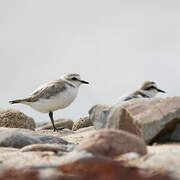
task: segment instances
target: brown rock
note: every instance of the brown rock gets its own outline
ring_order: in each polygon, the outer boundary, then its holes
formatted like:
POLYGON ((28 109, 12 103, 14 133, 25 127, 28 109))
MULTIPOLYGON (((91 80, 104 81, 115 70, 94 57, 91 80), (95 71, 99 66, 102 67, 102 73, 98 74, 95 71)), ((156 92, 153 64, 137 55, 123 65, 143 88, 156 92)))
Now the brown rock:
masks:
MULTIPOLYGON (((55 120, 55 123, 54 121, 56 128, 58 128, 63 127, 68 129, 72 129, 74 122, 72 120, 68 119, 58 119, 60 120, 55 120)), ((38 127, 37 130, 44 130, 53 129, 52 123, 50 122, 46 124, 38 127)))
POLYGON ((84 117, 82 118, 81 118, 74 122, 72 129, 74 131, 78 130, 78 129, 86 127, 93 126, 93 124, 91 120, 90 121, 89 117, 84 117))
POLYGON ((115 109, 115 111, 110 118, 109 118, 107 123, 106 124, 107 127, 111 128, 120 129, 126 131, 127 131, 136 135, 141 136, 141 132, 140 125, 134 121, 134 120, 128 111, 124 108, 121 108, 116 111, 115 109))
POLYGON ((143 140, 140 138, 130 133, 123 131, 112 129, 101 129, 103 130, 99 130, 82 141, 78 147, 79 149, 84 150, 85 150, 94 154, 97 154, 102 155, 108 157, 114 158, 119 155, 122 154, 130 152, 134 152, 139 154, 141 155, 145 155, 147 152, 146 146, 143 140))
POLYGON ((30 117, 27 116, 23 113, 17 110, 13 109, 0 109, 0 127, 18 128, 22 128, 26 129, 35 130, 36 125, 34 120, 30 117))

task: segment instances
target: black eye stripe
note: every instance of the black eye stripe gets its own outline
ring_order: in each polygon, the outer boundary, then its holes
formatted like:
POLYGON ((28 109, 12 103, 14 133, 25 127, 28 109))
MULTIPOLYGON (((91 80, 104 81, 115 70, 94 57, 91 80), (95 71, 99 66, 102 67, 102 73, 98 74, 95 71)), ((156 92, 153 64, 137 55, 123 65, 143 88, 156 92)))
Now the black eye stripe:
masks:
POLYGON ((156 89, 156 87, 152 86, 148 87, 144 90, 147 90, 156 89))
POLYGON ((77 80, 77 78, 73 77, 72 80, 77 80))

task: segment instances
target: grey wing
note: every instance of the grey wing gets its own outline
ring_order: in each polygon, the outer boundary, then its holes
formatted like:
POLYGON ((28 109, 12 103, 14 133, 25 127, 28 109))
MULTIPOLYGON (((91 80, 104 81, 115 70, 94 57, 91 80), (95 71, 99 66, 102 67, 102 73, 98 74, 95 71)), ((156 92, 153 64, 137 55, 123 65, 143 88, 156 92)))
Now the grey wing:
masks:
POLYGON ((140 92, 136 91, 132 93, 125 98, 124 101, 126 101, 136 98, 138 98, 139 93, 140 92))
POLYGON ((125 98, 124 101, 127 101, 138 97, 129 96, 125 98))
POLYGON ((31 98, 31 102, 34 101, 36 101, 41 98, 45 98, 47 99, 51 97, 52 96, 54 96, 60 92, 65 90, 66 88, 66 86, 63 80, 58 80, 56 81, 52 81, 43 85, 35 91, 33 93, 30 98, 31 98))
POLYGON ((141 98, 139 97, 144 98, 148 98, 148 96, 144 93, 141 91, 135 91, 135 92, 125 98, 124 101, 126 101, 136 98, 141 98))

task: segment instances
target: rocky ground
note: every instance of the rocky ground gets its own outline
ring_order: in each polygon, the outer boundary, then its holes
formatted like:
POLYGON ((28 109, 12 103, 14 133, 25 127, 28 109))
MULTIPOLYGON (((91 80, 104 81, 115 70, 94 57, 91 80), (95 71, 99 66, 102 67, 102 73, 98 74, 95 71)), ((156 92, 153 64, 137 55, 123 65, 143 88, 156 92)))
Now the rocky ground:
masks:
POLYGON ((80 179, 109 180, 113 179, 148 180, 161 180, 180 179, 180 101, 180 97, 159 98, 152 100, 140 99, 142 100, 134 100, 113 106, 99 105, 94 106, 89 112, 89 117, 80 118, 75 122, 68 119, 61 119, 56 121, 56 126, 65 127, 65 129, 59 132, 53 132, 51 124, 46 124, 36 127, 34 120, 17 110, 4 109, 0 109, 0 126, 0 143, 0 164, 1 168, 0 175, 0 179, 7 180, 15 179, 20 180, 26 180, 30 179, 39 180, 59 180, 80 179))

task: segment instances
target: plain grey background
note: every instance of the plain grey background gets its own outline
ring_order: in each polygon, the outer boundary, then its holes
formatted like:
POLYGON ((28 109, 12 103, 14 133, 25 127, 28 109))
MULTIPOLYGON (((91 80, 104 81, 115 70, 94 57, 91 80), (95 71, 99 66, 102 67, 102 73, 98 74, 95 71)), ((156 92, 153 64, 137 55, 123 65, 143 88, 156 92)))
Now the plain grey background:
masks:
POLYGON ((0 0, 0 93, 0 107, 16 108, 33 117, 37 122, 48 120, 48 115, 37 112, 25 105, 9 105, 8 101, 16 98, 25 97, 29 95, 39 86, 43 83, 57 78, 63 74, 71 72, 80 73, 82 77, 90 82, 90 85, 85 85, 80 88, 79 95, 72 105, 63 110, 56 111, 55 118, 70 118, 75 120, 82 116, 86 115, 89 109, 95 104, 112 104, 122 95, 127 92, 130 92, 138 88, 144 80, 149 80, 156 81, 161 89, 167 91, 167 96, 175 96, 180 94, 179 72, 180 64, 180 0, 93 0, 89 1, 85 0, 8 0, 0 0))

